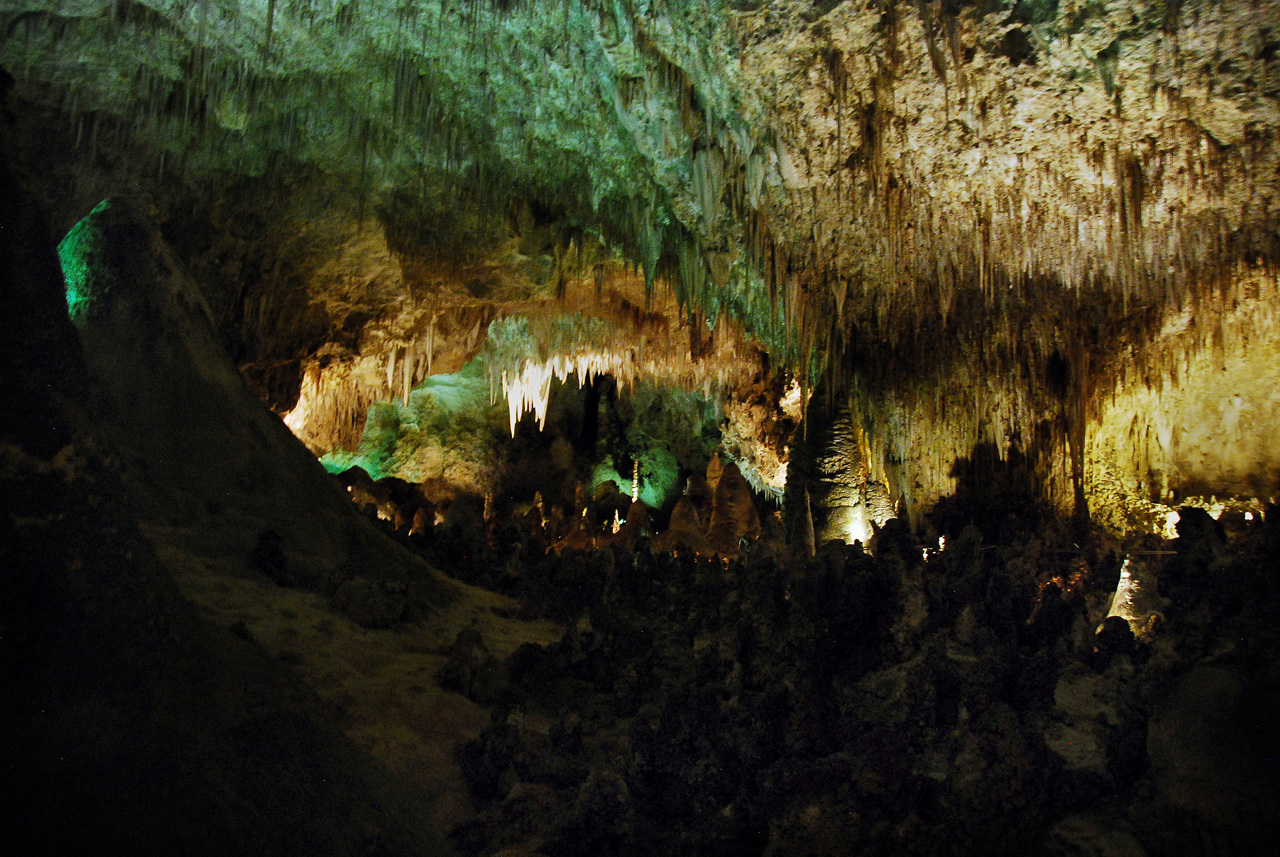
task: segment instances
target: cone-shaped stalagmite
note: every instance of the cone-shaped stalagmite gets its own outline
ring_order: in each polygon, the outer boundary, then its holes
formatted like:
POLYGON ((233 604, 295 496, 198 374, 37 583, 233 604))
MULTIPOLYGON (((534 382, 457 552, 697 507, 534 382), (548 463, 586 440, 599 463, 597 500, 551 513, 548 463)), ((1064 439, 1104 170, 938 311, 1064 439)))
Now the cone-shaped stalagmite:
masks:
POLYGON ((736 555, 743 539, 750 541, 758 538, 761 532, 761 523, 752 492, 736 463, 731 462, 724 466, 716 485, 712 511, 707 538, 708 543, 718 552, 725 555, 736 555))

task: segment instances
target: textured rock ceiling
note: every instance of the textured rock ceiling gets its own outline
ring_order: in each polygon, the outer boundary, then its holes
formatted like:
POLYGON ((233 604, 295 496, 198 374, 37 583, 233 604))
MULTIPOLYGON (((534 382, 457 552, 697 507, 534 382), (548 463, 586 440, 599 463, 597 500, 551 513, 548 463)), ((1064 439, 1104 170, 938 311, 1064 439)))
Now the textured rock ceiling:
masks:
MULTIPOLYGON (((985 435, 1002 446, 1043 424, 1072 441, 1077 484, 1085 423, 1121 425, 1104 400, 1136 382, 1158 391, 1248 315, 1242 338, 1270 342, 1280 202, 1280 6, 1269 0, 944 0, 937 2, 759 0, 474 0, 2 0, 0 55, 25 102, 43 107, 82 154, 129 146, 132 170, 195 187, 225 187, 237 176, 345 187, 394 234, 408 224, 501 221, 518 198, 548 226, 557 279, 585 272, 560 263, 572 251, 624 261, 713 319, 726 313, 797 370, 820 368, 861 401, 876 457, 919 472, 889 477, 898 493, 940 493, 951 464, 985 435), (944 437, 924 450, 922 431, 944 437)), ((1107 446, 1141 482, 1152 457, 1146 435, 1107 446)), ((1261 418, 1279 406, 1254 400, 1261 418)))

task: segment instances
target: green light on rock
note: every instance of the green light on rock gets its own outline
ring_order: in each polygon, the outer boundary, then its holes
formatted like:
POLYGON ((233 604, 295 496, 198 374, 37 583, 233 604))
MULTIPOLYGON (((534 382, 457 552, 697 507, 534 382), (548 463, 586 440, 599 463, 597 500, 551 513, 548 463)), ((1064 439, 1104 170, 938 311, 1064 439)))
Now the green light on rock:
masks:
POLYGON ((612 482, 620 493, 630 495, 632 485, 630 477, 625 478, 618 473, 611 456, 607 456, 595 467, 587 489, 591 497, 595 495, 601 486, 607 482, 612 482))
POLYGON ((340 450, 333 450, 320 457, 319 461, 329 473, 337 475, 354 466, 362 468, 372 478, 376 480, 384 475, 378 465, 365 456, 340 450))
POLYGON ((488 373, 483 360, 476 357, 457 373, 430 376, 412 390, 407 407, 401 401, 377 402, 369 406, 360 442, 354 451, 332 450, 319 459, 330 473, 339 473, 351 466, 361 466, 374 480, 392 476, 418 482, 441 477, 474 489, 480 474, 492 471, 498 464, 497 452, 504 437, 505 406, 490 404, 488 373))
POLYGON ((94 216, 105 212, 110 206, 110 200, 104 200, 95 207, 89 215, 79 221, 66 235, 57 248, 66 286, 68 313, 73 322, 79 322, 87 312, 94 298, 93 277, 93 259, 100 246, 100 236, 91 221, 94 216))
MULTIPOLYGON (((651 508, 664 508, 675 502, 682 487, 679 477, 680 471, 676 458, 669 450, 657 448, 647 452, 644 458, 638 460, 640 471, 640 499, 651 508)), ((633 488, 632 477, 618 472, 611 456, 607 456, 594 469, 588 487, 589 494, 593 497, 603 484, 612 482, 621 494, 630 496, 633 488)))
POLYGON ((642 482, 640 496, 645 503, 652 508, 665 508, 677 499, 681 486, 679 482, 679 467, 675 457, 669 450, 660 448, 651 451, 641 465, 642 482))

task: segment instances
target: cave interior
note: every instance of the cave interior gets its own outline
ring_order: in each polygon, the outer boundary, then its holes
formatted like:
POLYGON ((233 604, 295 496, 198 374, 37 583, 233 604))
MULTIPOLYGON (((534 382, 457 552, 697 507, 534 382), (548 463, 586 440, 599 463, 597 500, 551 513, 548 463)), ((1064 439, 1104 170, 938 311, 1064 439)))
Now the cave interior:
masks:
POLYGON ((1264 854, 1280 836, 1280 442, 1280 2, 1261 0, 6 0, 0 3, 0 503, 0 631, 9 839, 29 853, 580 855, 1071 855, 1187 857, 1264 854))

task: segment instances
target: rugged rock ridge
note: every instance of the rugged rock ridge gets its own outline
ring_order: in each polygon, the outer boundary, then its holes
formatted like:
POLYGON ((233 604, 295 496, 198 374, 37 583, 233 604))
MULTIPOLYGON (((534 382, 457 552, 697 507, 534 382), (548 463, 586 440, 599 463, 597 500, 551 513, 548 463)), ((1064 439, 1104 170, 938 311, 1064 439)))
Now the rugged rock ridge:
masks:
POLYGON ((262 531, 274 531, 282 541, 298 582, 314 588, 327 588, 362 571, 354 558, 379 556, 383 574, 418 580, 421 588, 446 599, 450 589, 412 556, 396 550, 356 514, 341 491, 307 451, 249 391, 214 334, 208 310, 151 223, 127 201, 106 201, 85 218, 59 247, 65 269, 84 298, 73 313, 94 392, 91 414, 115 450, 136 495, 137 515, 160 526, 200 526, 218 535, 223 547, 250 556, 262 531), (287 501, 299 490, 312 500, 304 515, 287 501))

